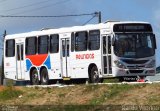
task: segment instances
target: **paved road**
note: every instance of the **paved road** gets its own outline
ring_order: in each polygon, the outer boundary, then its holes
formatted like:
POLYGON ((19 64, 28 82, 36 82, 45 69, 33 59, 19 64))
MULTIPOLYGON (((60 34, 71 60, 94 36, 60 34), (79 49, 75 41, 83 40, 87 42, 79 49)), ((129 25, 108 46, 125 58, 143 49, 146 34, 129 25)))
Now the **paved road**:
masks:
POLYGON ((159 73, 154 76, 148 76, 146 79, 152 82, 155 81, 160 81, 160 73, 159 73))
MULTIPOLYGON (((160 83, 160 73, 159 73, 154 76, 149 76, 145 79, 148 80, 148 82, 154 82, 159 81, 160 83)), ((66 87, 62 85, 63 86, 59 85, 57 86, 60 87, 66 87)), ((18 84, 21 85, 25 85, 22 83, 18 84)), ((1 79, 0 78, 0 83, 1 83, 1 79)), ((56 85, 55 84, 55 86, 56 86, 56 85)), ((1 84, 0 84, 0 85, 1 85, 1 84)))

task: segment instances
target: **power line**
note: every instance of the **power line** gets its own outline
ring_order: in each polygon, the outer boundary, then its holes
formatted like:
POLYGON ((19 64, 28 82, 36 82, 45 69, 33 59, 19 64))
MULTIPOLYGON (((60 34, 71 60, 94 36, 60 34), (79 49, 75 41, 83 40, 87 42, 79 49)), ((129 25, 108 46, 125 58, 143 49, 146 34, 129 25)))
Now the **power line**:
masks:
POLYGON ((91 21, 92 19, 96 17, 96 15, 93 16, 93 17, 83 24, 84 25, 85 25, 91 21))
POLYGON ((10 15, 14 15, 24 13, 32 12, 46 8, 51 7, 52 5, 52 7, 57 5, 65 3, 71 1, 69 0, 62 0, 64 1, 60 1, 52 4, 47 5, 37 8, 36 8, 29 10, 24 11, 12 14, 10 15))
POLYGON ((38 2, 31 4, 26 5, 15 8, 10 9, 6 10, 2 10, 6 12, 7 12, 16 10, 24 8, 29 7, 40 4, 52 1, 50 0, 46 0, 44 1, 38 2))
POLYGON ((90 22, 93 18, 98 17, 98 23, 101 23, 101 12, 94 12, 96 13, 84 14, 76 14, 64 15, 50 16, 20 16, 6 15, 0 15, 0 18, 57 18, 68 17, 72 17, 83 16, 87 16, 91 15, 94 16, 82 25, 84 25, 90 22))
POLYGON ((21 16, 7 15, 0 15, 0 18, 54 18, 65 17, 69 17, 80 16, 84 16, 95 15, 95 13, 91 13, 89 14, 76 14, 64 15, 50 16, 21 16))

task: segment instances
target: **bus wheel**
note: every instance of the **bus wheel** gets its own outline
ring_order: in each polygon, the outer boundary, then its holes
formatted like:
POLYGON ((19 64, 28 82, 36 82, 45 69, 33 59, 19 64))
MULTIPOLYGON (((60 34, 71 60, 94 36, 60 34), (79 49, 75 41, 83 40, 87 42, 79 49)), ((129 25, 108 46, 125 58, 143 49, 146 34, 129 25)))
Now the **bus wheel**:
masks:
POLYGON ((36 69, 34 69, 31 73, 31 85, 39 85, 38 73, 36 69))
POLYGON ((48 72, 46 68, 44 68, 43 70, 42 68, 40 79, 41 77, 41 84, 44 85, 48 85, 49 83, 48 72))
POLYGON ((100 82, 100 80, 97 67, 95 66, 93 67, 92 67, 90 75, 90 83, 96 83, 100 82))

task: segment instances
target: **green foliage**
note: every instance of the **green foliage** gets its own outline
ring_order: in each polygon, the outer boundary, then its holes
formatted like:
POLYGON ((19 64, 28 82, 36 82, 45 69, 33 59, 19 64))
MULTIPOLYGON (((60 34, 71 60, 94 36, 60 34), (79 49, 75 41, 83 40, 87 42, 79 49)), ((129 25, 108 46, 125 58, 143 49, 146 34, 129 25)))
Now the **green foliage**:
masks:
POLYGON ((118 85, 117 84, 109 86, 109 91, 107 91, 106 95, 107 99, 109 99, 118 95, 119 93, 128 91, 129 90, 135 87, 134 85, 130 85, 126 84, 118 85))
POLYGON ((0 100, 8 100, 13 99, 18 97, 22 94, 24 93, 20 90, 15 89, 15 87, 11 86, 7 86, 5 89, 0 92, 0 100))
POLYGON ((31 111, 29 110, 36 111, 102 111, 100 110, 95 110, 96 108, 96 106, 86 105, 39 105, 41 106, 37 105, 38 106, 34 105, 36 106, 25 106, 18 109, 22 110, 26 109, 24 110, 28 110, 31 111))
POLYGON ((104 79, 103 83, 118 83, 119 81, 119 79, 117 78, 107 78, 109 79, 104 79))
POLYGON ((86 93, 98 90, 100 86, 98 85, 86 85, 83 92, 86 93))
POLYGON ((46 89, 48 93, 51 93, 52 91, 52 89, 48 87, 46 89))
POLYGON ((59 98, 63 98, 67 95, 65 93, 61 93, 59 94, 58 95, 59 98))
POLYGON ((103 95, 97 98, 92 99, 90 102, 91 105, 99 105, 105 101, 109 99, 111 99, 117 96, 121 93, 125 92, 135 87, 134 85, 130 85, 126 84, 119 85, 115 84, 116 85, 109 85, 108 88, 110 90, 108 90, 102 94, 103 95))

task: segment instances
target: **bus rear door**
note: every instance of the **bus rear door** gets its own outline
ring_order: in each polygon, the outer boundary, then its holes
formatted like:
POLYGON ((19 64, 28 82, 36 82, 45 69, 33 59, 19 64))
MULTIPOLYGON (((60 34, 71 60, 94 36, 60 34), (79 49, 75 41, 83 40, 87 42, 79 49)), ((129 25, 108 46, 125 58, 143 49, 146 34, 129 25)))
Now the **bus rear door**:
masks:
POLYGON ((64 80, 70 80, 70 69, 69 71, 70 67, 69 64, 70 60, 69 62, 70 52, 70 39, 68 38, 62 38, 61 41, 61 64, 62 76, 64 80))
POLYGON ((17 50, 16 57, 16 62, 17 68, 16 66, 17 70, 17 80, 21 80, 24 79, 24 43, 19 43, 17 44, 16 45, 16 52, 17 50))

